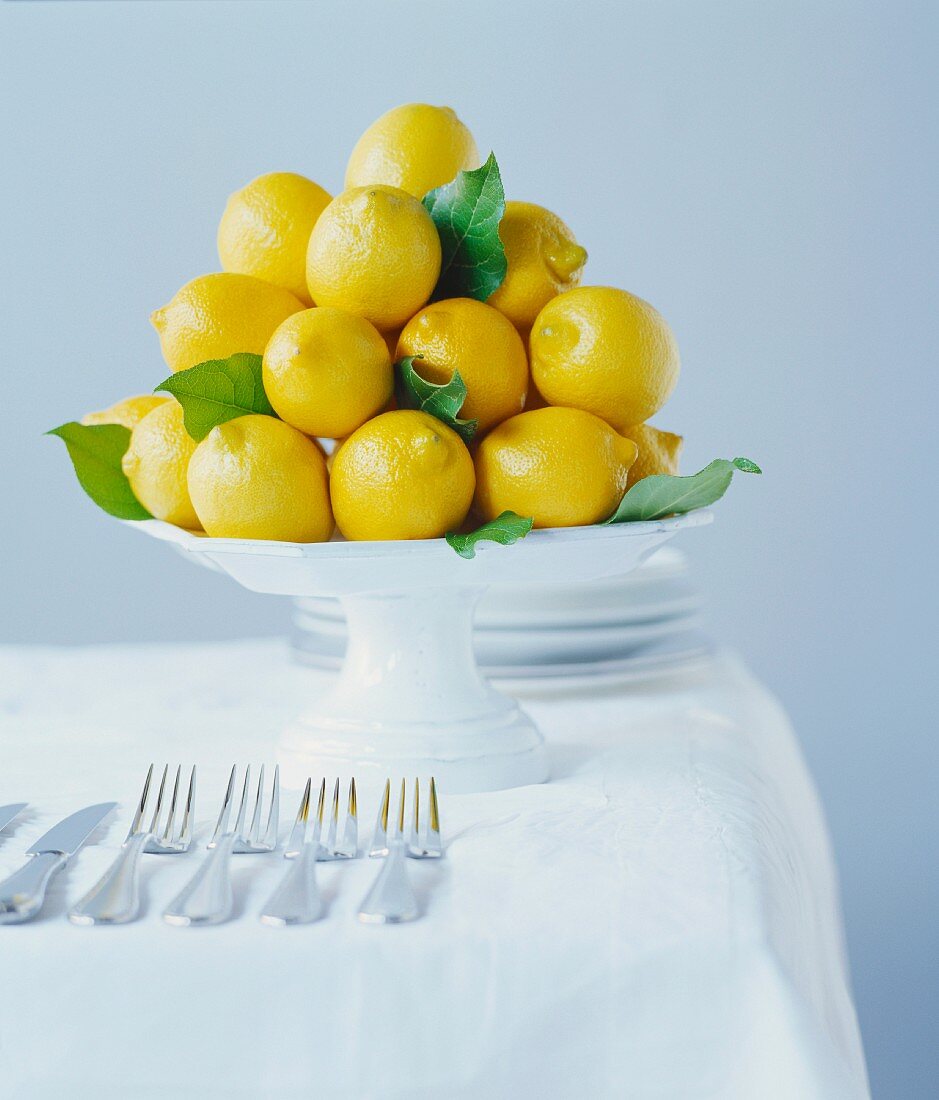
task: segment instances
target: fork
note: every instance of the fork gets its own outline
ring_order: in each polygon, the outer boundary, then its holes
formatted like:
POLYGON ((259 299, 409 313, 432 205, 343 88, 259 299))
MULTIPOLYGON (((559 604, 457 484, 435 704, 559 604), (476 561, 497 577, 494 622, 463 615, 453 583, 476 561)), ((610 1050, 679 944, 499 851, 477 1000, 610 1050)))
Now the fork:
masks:
POLYGON ((402 923, 416 919, 420 915, 417 900, 410 883, 406 860, 408 855, 418 858, 436 858, 442 856, 443 850, 440 841, 439 819, 435 781, 431 779, 430 798, 430 822, 422 834, 420 829, 419 784, 416 778, 414 784, 413 815, 409 844, 404 837, 406 783, 402 778, 398 804, 398 811, 391 836, 387 835, 390 803, 390 779, 386 783, 370 851, 371 856, 386 855, 385 861, 372 887, 364 899, 358 914, 360 921, 367 923, 402 923))
POLYGON ((177 766, 171 799, 163 831, 159 831, 169 766, 164 767, 154 808, 147 826, 144 821, 149 812, 148 805, 154 768, 152 763, 149 768, 133 820, 119 855, 95 885, 69 912, 69 921, 80 926, 128 923, 136 918, 140 909, 139 860, 142 852, 173 853, 185 852, 191 845, 196 777, 196 767, 192 768, 182 819, 177 829, 176 821, 182 765, 177 766))
MULTIPOLYGON (((342 830, 341 840, 339 840, 340 780, 336 779, 333 792, 331 813, 326 840, 318 845, 316 856, 317 860, 325 862, 358 858, 358 826, 356 786, 354 776, 350 781, 348 790, 346 814, 342 830)), ((292 845, 288 843, 287 858, 293 858, 296 853, 292 845)))
MULTIPOLYGON (((420 781, 415 777, 414 785, 413 812, 407 850, 407 856, 417 859, 440 858, 444 855, 440 831, 438 802, 435 779, 431 776, 429 788, 429 810, 427 820, 422 829, 420 823, 420 781)), ((390 796, 390 779, 386 783, 371 846, 369 853, 371 857, 387 856, 389 851, 387 832, 390 796)))
POLYGON ((280 927, 316 921, 323 915, 323 906, 316 883, 316 863, 321 851, 320 839, 322 830, 325 793, 325 778, 321 783, 312 836, 309 835, 308 826, 312 780, 308 778, 292 832, 285 853, 285 858, 292 861, 282 881, 261 911, 260 919, 263 924, 280 927))
POLYGON ((230 858, 237 845, 240 851, 268 852, 276 848, 279 793, 279 772, 275 770, 265 837, 259 837, 264 797, 263 773, 255 795, 250 829, 246 832, 245 825, 250 795, 251 767, 246 768, 235 825, 229 828, 237 769, 235 764, 232 769, 216 826, 208 846, 209 851, 198 871, 165 911, 163 917, 166 922, 178 926, 208 925, 222 923, 230 918, 233 907, 233 894, 230 873, 230 858))

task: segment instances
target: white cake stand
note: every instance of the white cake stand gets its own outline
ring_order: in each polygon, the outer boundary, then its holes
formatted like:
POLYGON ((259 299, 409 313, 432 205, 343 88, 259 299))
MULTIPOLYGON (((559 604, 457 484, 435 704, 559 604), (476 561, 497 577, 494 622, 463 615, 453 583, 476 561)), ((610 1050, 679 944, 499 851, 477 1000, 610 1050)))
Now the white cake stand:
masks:
POLYGON ((299 787, 308 775, 355 775, 366 782, 402 775, 433 775, 451 793, 484 791, 542 782, 548 777, 547 757, 539 730, 515 701, 490 687, 480 676, 472 649, 472 621, 476 600, 488 586, 595 580, 630 572, 679 530, 710 523, 711 511, 704 509, 671 519, 609 526, 537 530, 510 548, 481 542, 474 560, 462 559, 441 539, 400 542, 345 542, 307 544, 209 538, 155 520, 132 522, 132 526, 168 543, 201 564, 226 573, 251 591, 288 596, 336 596, 342 601, 348 623, 348 649, 336 685, 287 728, 281 738, 278 756, 285 784, 299 787))

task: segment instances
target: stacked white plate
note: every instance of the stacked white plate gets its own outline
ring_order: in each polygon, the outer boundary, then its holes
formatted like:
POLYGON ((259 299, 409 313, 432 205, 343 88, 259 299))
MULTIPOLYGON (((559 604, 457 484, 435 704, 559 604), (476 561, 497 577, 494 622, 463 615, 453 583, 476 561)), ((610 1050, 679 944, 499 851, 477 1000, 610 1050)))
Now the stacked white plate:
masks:
MULTIPOLYGON (((711 647, 701 630, 700 596, 689 580, 687 562, 682 552, 666 546, 628 576, 595 582, 489 588, 478 604, 474 630, 475 653, 484 674, 495 680, 528 680, 669 672, 707 656, 711 647)), ((298 660, 321 669, 339 669, 346 648, 346 626, 341 604, 334 598, 299 598, 294 601, 293 644, 298 660)))

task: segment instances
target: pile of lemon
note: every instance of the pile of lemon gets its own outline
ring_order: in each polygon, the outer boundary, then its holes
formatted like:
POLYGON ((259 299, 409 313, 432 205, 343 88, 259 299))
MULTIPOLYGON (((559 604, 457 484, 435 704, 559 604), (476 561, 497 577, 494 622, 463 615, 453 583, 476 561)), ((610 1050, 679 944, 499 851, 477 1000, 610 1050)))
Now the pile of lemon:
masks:
POLYGON ((412 103, 389 111, 365 131, 349 158, 343 191, 334 197, 302 175, 279 172, 261 176, 230 197, 218 227, 221 272, 193 279, 152 316, 165 359, 174 372, 243 352, 262 356, 263 388, 276 416, 248 414, 217 425, 198 443, 187 434, 182 407, 173 397, 140 395, 84 418, 84 424, 119 423, 132 430, 122 467, 136 498, 154 517, 213 536, 310 542, 328 540, 336 529, 353 540, 434 538, 493 519, 508 510, 533 519, 535 527, 587 525, 608 519, 632 482, 654 473, 676 473, 681 438, 648 424, 675 388, 680 368, 676 342, 666 322, 651 305, 622 289, 579 285, 587 254, 558 215, 530 202, 507 201, 499 229, 508 266, 503 283, 484 301, 468 297, 435 299, 442 259, 440 234, 421 198, 481 163, 474 137, 452 109, 412 103), (441 420, 419 409, 395 407, 395 364, 407 356, 425 380, 443 385, 458 372, 467 390, 460 417, 477 421, 470 444, 441 420))

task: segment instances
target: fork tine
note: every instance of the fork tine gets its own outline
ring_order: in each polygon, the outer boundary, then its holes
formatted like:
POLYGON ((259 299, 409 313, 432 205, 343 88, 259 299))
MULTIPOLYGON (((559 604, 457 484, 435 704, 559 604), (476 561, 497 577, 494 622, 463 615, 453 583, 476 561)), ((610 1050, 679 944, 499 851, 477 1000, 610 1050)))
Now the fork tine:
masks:
POLYGON ((418 843, 420 822, 420 796, 419 779, 415 776, 414 786, 413 812, 411 830, 410 843, 413 847, 417 847, 418 843))
POLYGON ((429 803, 429 818, 425 846, 430 851, 442 855, 443 851, 440 828, 439 813, 435 780, 432 776, 430 780, 429 803))
POLYGON ((178 837, 173 838, 173 840, 188 846, 191 840, 192 832, 192 816, 194 808, 196 781, 196 765, 192 766, 184 813, 180 833, 178 837))
POLYGON ((260 834, 260 826, 262 805, 264 790, 265 767, 262 763, 260 769, 258 783, 252 817, 248 835, 245 839, 249 840, 253 844, 257 844, 260 834))
POLYGON ((279 777, 279 765, 275 765, 270 805, 263 843, 273 850, 277 845, 279 825, 280 782, 279 777))
POLYGON ((402 778, 401 783, 398 808, 398 815, 395 833, 395 839, 403 839, 405 814, 406 792, 406 780, 402 778))
POLYGON ((148 831, 152 834, 156 833, 160 814, 162 807, 165 788, 169 765, 167 763, 164 767, 158 792, 156 804, 148 831))
POLYGON ((164 842, 168 842, 172 836, 175 819, 181 774, 181 765, 177 765, 171 801, 168 816, 161 840, 164 842))
POLYGON ((251 774, 251 767, 249 764, 246 769, 238 813, 233 831, 237 839, 244 840, 244 828, 247 811, 251 774))
POLYGON ((331 855, 335 855, 337 851, 337 838, 339 807, 340 781, 337 776, 335 783, 332 802, 332 808, 325 845, 327 852, 331 855))
POLYGON ((387 778, 370 849, 370 856, 384 855, 388 849, 388 839, 387 835, 390 800, 390 779, 387 778))
POLYGON ((313 842, 315 846, 319 847, 322 830, 325 795, 325 778, 323 778, 319 792, 317 811, 314 827, 313 842))
POLYGON ((357 794, 354 776, 352 777, 349 785, 347 809, 343 832, 342 847, 343 854, 350 857, 355 857, 358 853, 357 794))
POLYGON ((285 852, 285 857, 289 858, 299 853, 301 847, 304 842, 309 814, 312 783, 312 779, 308 778, 292 830, 290 834, 285 852))
POLYGON ((224 834, 227 829, 231 808, 233 791, 237 765, 233 765, 231 771, 221 810, 216 824, 211 843, 213 846, 220 836, 224 834))
POLYGON ((154 764, 150 763, 141 795, 131 826, 127 835, 128 839, 139 831, 146 807, 154 768, 154 764))

